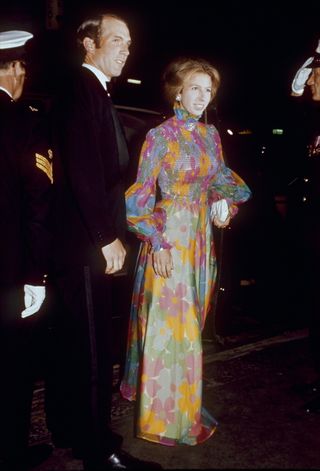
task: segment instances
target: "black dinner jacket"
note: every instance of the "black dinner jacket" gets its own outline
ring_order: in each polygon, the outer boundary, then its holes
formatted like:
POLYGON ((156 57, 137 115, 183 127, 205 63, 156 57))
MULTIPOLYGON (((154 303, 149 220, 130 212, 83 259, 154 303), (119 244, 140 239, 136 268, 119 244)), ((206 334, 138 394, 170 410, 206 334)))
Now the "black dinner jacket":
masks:
POLYGON ((118 238, 124 240, 126 228, 126 217, 123 176, 123 167, 121 170, 117 138, 112 111, 113 104, 110 97, 91 70, 81 67, 71 76, 70 82, 64 84, 64 93, 60 94, 54 108, 53 119, 57 158, 57 164, 55 168, 56 198, 56 250, 54 256, 60 268, 73 267, 91 263, 93 254, 100 257, 101 268, 105 265, 100 248, 118 238))

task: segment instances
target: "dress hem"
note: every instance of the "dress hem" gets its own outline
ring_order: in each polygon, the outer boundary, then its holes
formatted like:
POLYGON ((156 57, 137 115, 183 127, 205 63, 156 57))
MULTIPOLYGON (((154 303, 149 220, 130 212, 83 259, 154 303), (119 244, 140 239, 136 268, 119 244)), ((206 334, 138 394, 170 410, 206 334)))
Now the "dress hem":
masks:
POLYGON ((179 446, 183 445, 190 446, 194 446, 204 442, 210 438, 216 431, 218 427, 216 426, 211 429, 203 428, 202 432, 196 437, 187 437, 187 439, 177 439, 164 437, 160 437, 157 435, 145 433, 136 433, 136 437, 144 440, 166 446, 179 446))

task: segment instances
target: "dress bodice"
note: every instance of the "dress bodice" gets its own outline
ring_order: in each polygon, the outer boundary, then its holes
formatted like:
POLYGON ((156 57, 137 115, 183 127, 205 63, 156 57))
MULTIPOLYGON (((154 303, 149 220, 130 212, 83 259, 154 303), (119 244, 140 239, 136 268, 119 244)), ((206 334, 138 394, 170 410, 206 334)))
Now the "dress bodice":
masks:
POLYGON ((207 125, 199 121, 199 117, 191 115, 181 108, 174 108, 176 114, 148 132, 141 151, 138 172, 136 182, 126 191, 127 217, 129 228, 138 234, 142 239, 149 239, 154 248, 167 247, 162 235, 165 226, 166 214, 163 205, 156 201, 158 184, 163 200, 184 201, 184 204, 206 202, 206 206, 209 213, 211 203, 220 199, 226 199, 229 207, 229 212, 232 216, 237 210, 237 204, 246 201, 250 196, 250 190, 244 182, 238 175, 225 165, 224 161, 219 133, 214 125, 207 125))
POLYGON ((212 126, 207 126, 199 121, 199 117, 195 117, 186 113, 182 113, 180 108, 175 109, 175 115, 169 119, 158 129, 159 137, 157 137, 162 144, 159 150, 163 156, 162 165, 159 174, 158 181, 161 192, 164 197, 168 195, 179 197, 189 197, 192 201, 199 198, 203 194, 208 192, 211 180, 217 172, 220 164, 216 157, 219 152, 219 141, 214 138, 216 129, 212 126))

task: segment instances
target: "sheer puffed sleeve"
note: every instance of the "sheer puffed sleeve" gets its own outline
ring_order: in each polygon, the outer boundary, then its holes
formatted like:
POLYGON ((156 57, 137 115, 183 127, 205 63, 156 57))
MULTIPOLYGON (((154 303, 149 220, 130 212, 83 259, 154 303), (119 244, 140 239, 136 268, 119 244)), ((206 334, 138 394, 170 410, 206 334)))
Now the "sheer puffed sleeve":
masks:
POLYGON ((238 205, 243 203, 251 197, 251 191, 241 177, 235 172, 225 165, 222 149, 221 140, 217 129, 213 126, 209 126, 209 131, 212 135, 218 166, 217 170, 210 189, 210 204, 220 199, 226 199, 229 209, 229 213, 232 217, 238 212, 238 205))
POLYGON ((148 132, 141 151, 136 181, 126 192, 126 205, 128 229, 136 234, 140 239, 151 242, 153 250, 157 251, 161 248, 170 248, 171 246, 163 236, 166 216, 164 210, 155 207, 156 195, 156 187, 157 179, 161 169, 163 158, 167 151, 167 141, 164 130, 160 128, 154 128, 148 132))

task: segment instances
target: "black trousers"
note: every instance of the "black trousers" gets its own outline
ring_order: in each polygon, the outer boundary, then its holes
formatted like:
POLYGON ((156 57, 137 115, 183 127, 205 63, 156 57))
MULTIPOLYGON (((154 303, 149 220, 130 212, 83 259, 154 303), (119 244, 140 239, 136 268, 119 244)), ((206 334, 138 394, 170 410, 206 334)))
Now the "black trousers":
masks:
POLYGON ((112 453, 119 445, 119 436, 114 434, 110 428, 113 372, 111 292, 109 276, 84 265, 80 270, 71 270, 57 277, 51 288, 51 324, 50 341, 52 354, 46 381, 46 406, 47 424, 57 446, 63 442, 65 446, 70 446, 81 451, 84 458, 95 457, 112 453))
POLYGON ((320 228, 315 223, 305 235, 304 246, 304 270, 301 285, 304 293, 305 305, 305 314, 308 320, 309 336, 309 344, 311 356, 314 368, 320 379, 320 228))
POLYGON ((0 295, 0 373, 1 377, 0 400, 0 458, 19 461, 19 457, 23 458, 28 446, 33 392, 35 381, 42 376, 43 368, 47 358, 46 354, 47 340, 46 342, 47 329, 45 309, 46 300, 39 312, 29 317, 22 319, 20 314, 24 307, 23 300, 23 285, 9 290, 1 290, 0 295))

